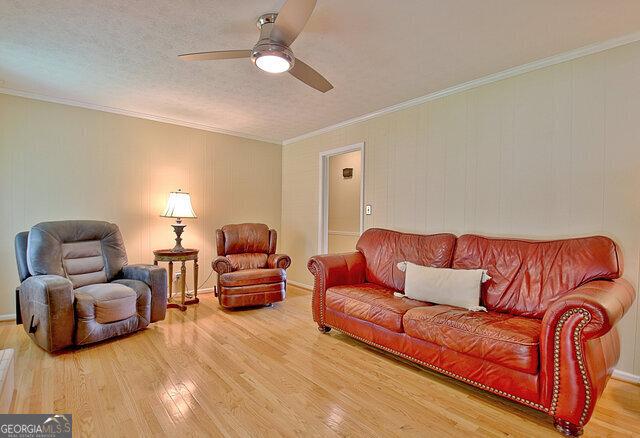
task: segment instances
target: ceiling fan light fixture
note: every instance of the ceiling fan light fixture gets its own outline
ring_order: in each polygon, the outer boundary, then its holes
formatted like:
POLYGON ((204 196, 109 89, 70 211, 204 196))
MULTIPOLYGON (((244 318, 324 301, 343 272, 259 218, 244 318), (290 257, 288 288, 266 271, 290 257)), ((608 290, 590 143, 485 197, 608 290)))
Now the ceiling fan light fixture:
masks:
POLYGON ((284 58, 279 56, 273 55, 262 55, 256 59, 256 66, 262 70, 269 73, 282 73, 288 71, 291 67, 289 62, 284 58))
POLYGON ((286 72, 292 68, 295 59, 291 50, 286 47, 275 44, 259 44, 253 49, 251 58, 255 65, 263 71, 276 74, 286 72))

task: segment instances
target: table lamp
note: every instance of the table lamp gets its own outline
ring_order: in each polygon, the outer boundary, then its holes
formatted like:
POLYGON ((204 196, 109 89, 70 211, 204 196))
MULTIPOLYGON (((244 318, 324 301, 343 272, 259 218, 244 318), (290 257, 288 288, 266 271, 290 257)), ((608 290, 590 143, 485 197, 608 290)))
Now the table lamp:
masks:
POLYGON ((182 223, 182 218, 195 218, 197 217, 191 205, 191 201, 189 193, 181 191, 179 188, 178 191, 170 192, 166 208, 161 217, 176 218, 176 223, 171 225, 173 228, 176 235, 176 244, 172 250, 174 252, 181 252, 185 250, 181 244, 182 239, 181 236, 186 225, 182 223))

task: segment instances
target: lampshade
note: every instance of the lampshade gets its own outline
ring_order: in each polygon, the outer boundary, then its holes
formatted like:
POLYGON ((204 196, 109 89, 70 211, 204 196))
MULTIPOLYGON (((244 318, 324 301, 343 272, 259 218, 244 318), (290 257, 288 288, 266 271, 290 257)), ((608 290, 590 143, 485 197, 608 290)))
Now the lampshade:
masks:
POLYGON ((175 192, 170 192, 165 212, 161 214, 162 217, 179 218, 195 218, 197 217, 192 207, 189 193, 179 190, 175 192))

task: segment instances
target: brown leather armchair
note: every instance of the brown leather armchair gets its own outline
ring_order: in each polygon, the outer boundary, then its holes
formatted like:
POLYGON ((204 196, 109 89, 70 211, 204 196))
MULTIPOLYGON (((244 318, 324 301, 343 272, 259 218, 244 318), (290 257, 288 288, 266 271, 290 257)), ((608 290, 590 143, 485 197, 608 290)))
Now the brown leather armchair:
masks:
POLYGON ((218 284, 216 294, 222 307, 228 308, 267 305, 284 300, 286 292, 286 269, 291 265, 291 260, 288 255, 276 254, 277 232, 264 224, 245 223, 228 225, 216 230, 217 252, 218 256, 212 263, 212 268, 218 273, 218 284))

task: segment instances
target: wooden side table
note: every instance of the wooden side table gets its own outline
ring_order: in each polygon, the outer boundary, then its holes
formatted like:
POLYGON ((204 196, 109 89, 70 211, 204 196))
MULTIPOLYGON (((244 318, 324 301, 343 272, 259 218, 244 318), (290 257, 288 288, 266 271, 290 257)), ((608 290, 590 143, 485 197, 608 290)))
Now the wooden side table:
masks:
POLYGON ((168 262, 169 297, 168 298, 167 308, 177 308, 183 311, 186 311, 186 305, 195 304, 200 301, 197 295, 198 285, 198 256, 199 250, 195 249, 186 249, 177 253, 169 249, 154 250, 154 265, 158 265, 158 262, 168 262), (194 299, 186 300, 186 261, 194 261, 194 299), (181 276, 180 285, 181 293, 180 302, 173 302, 173 262, 181 262, 181 276))

